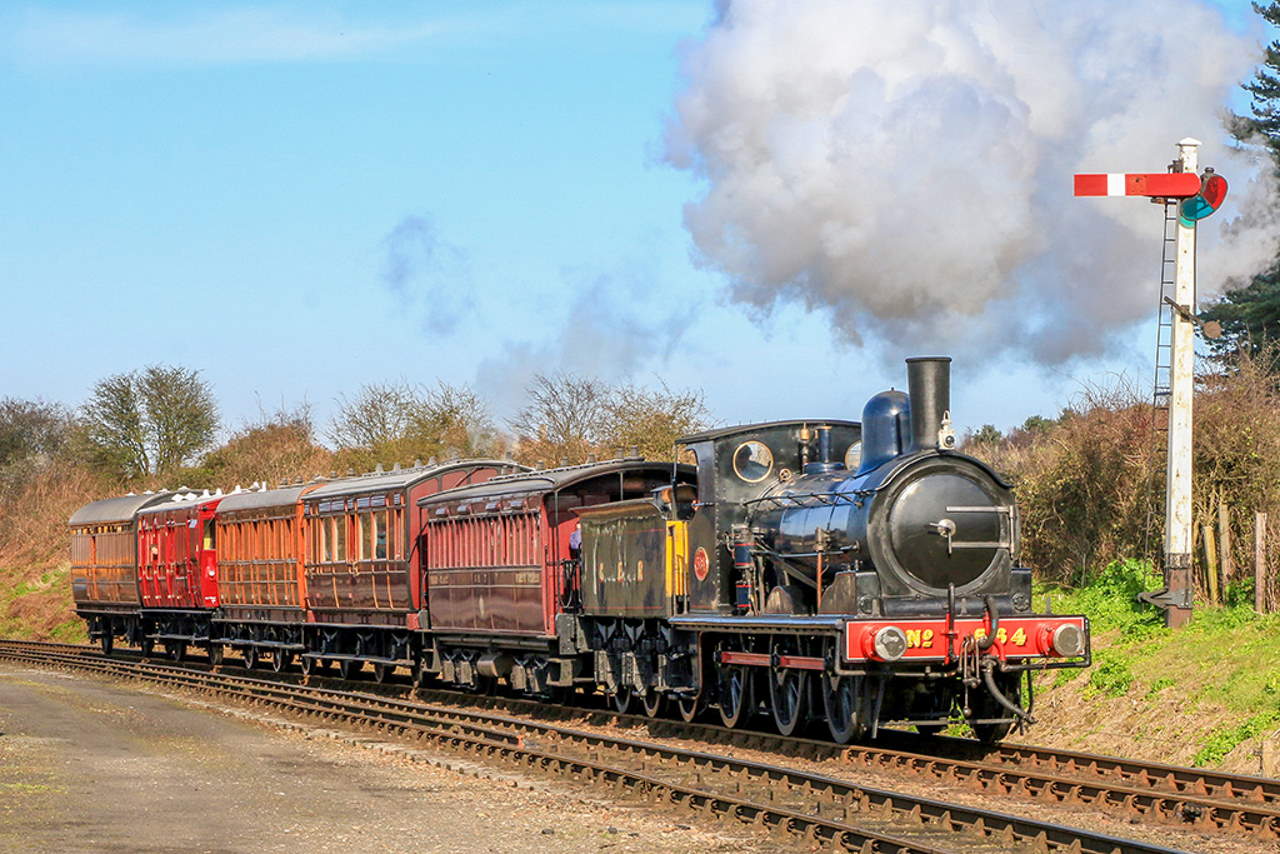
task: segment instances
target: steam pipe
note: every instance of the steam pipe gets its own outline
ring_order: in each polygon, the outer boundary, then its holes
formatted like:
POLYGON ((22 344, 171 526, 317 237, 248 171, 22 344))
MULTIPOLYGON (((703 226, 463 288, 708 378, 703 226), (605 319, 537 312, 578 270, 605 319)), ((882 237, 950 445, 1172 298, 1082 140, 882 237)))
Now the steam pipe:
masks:
POLYGON ((830 426, 825 425, 817 427, 818 441, 818 461, 825 465, 832 462, 831 455, 831 430, 830 426))
POLYGON ((911 441, 911 451, 937 450, 940 446, 949 450, 954 444, 954 436, 950 434, 950 357, 914 357, 907 359, 912 436, 911 441))

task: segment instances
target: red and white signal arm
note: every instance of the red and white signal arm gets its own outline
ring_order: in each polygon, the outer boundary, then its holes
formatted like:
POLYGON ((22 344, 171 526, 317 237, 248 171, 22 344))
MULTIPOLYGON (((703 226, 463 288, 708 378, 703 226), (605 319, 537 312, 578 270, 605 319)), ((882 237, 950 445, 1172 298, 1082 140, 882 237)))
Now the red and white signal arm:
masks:
POLYGON ((1141 196, 1157 198, 1188 198, 1198 195, 1201 190, 1201 177, 1195 173, 1181 172, 1167 173, 1122 173, 1078 174, 1074 175, 1074 196, 1141 196))

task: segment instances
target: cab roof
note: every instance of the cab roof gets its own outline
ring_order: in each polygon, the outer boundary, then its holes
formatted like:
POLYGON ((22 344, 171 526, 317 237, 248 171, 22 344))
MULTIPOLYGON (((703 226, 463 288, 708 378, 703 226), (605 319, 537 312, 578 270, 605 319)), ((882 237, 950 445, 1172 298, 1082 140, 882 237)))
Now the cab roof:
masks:
POLYGON ((861 428, 860 422, 840 419, 792 419, 736 425, 711 429, 679 438, 676 443, 684 445, 709 440, 715 440, 735 435, 768 430, 781 427, 836 426, 861 428))
POLYGON ((528 471, 498 476, 478 484, 455 487, 420 499, 419 505, 516 494, 541 494, 558 491, 575 484, 604 475, 643 472, 669 474, 674 468, 692 477, 694 472, 693 467, 665 461, 649 461, 638 458, 626 458, 543 470, 528 471))

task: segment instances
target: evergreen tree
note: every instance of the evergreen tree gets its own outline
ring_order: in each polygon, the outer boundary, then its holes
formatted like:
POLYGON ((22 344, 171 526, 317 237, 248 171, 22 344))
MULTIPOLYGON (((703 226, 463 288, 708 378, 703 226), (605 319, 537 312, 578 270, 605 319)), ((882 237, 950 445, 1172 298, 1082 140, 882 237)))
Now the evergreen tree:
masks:
MULTIPOLYGON (((1229 291, 1215 304, 1200 313, 1203 321, 1217 321, 1222 326, 1223 336, 1208 343, 1216 356, 1229 358, 1234 353, 1244 351, 1255 353, 1269 343, 1280 339, 1280 259, 1276 259, 1267 270, 1259 272, 1246 287, 1229 291)), ((1280 40, 1273 40, 1265 46, 1262 64, 1243 87, 1251 96, 1250 115, 1231 115, 1228 124, 1229 131, 1243 143, 1263 146, 1272 159, 1275 170, 1280 174, 1280 40)), ((1270 26, 1280 28, 1280 2, 1265 3, 1253 2, 1253 8, 1270 26)))

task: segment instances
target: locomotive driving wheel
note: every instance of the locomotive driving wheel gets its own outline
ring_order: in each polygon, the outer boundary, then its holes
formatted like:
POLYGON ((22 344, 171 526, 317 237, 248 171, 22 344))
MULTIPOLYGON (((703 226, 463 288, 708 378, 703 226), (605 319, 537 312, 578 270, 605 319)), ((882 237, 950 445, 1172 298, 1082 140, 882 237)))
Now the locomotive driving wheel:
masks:
POLYGON ((614 707, 618 714, 626 714, 630 711, 634 695, 633 688, 620 686, 614 694, 612 698, 614 707))
POLYGON ((719 711, 722 722, 726 727, 735 728, 741 725, 749 717, 753 702, 753 686, 751 669, 745 665, 721 665, 718 677, 718 689, 719 711))
POLYGON ((698 698, 694 696, 681 696, 676 699, 675 703, 680 717, 685 723, 692 723, 697 717, 702 710, 700 706, 698 698))
POLYGON ((783 637, 776 640, 771 645, 771 657, 772 663, 768 677, 770 704, 775 725, 782 736, 791 736, 806 718, 806 700, 808 692, 808 671, 782 667, 779 658, 799 654, 795 639, 783 637))
POLYGON ((861 701, 862 681, 860 677, 850 676, 842 676, 828 673, 823 676, 823 687, 824 711, 832 739, 839 744, 846 744, 863 736, 866 729, 861 713, 861 701))
POLYGON ((656 718, 660 716, 664 705, 665 696, 661 692, 654 688, 650 687, 641 695, 641 702, 645 715, 650 718, 656 718))

